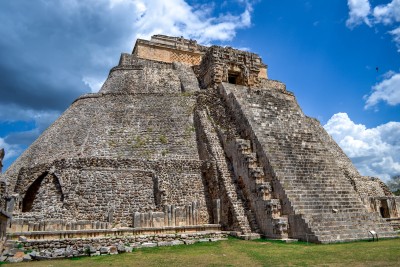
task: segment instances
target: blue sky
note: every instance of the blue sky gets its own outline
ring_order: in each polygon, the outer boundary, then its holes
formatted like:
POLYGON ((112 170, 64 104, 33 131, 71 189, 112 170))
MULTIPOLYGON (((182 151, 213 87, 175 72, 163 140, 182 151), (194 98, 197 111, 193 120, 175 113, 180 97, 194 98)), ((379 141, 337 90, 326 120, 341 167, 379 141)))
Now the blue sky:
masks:
POLYGON ((0 134, 0 147, 6 148, 5 169, 80 95, 89 92, 97 92, 107 76, 109 69, 117 64, 121 52, 131 52, 136 38, 148 38, 153 34, 165 34, 195 39, 204 44, 228 45, 258 53, 269 67, 269 77, 286 83, 288 90, 294 92, 301 107, 307 115, 317 118, 349 156, 363 175, 377 176, 385 180, 400 172, 400 0, 341 0, 266 0, 262 1, 240 0, 227 1, 175 0, 164 1, 160 0, 18 0, 0 2, 0 134))

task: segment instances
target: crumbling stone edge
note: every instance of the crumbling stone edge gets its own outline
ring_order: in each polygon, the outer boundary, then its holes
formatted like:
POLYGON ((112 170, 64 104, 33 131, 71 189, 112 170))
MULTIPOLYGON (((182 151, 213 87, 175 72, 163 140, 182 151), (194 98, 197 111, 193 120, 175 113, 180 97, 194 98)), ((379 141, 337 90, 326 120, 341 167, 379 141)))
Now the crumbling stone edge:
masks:
POLYGON ((223 240, 227 240, 227 238, 230 233, 221 231, 217 232, 206 232, 167 234, 119 236, 91 238, 70 238, 51 240, 42 239, 40 240, 32 240, 28 239, 24 236, 20 236, 18 241, 10 241, 6 243, 5 248, 0 257, 0 262, 18 262, 38 260, 43 260, 67 258, 87 256, 114 255, 124 253, 129 253, 137 249, 155 247, 182 245, 189 245, 201 242, 214 242, 223 240))

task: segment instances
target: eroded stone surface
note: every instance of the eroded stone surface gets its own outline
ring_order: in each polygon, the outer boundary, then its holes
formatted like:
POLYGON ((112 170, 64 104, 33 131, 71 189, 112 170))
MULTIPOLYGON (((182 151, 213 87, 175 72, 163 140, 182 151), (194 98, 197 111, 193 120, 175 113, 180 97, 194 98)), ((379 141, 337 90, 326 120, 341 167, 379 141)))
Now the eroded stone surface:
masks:
POLYGON ((39 253, 31 258, 121 253, 135 247, 188 244, 194 239, 214 240, 201 234, 197 239, 194 233, 185 233, 178 239, 173 231, 203 231, 211 223, 241 238, 252 239, 262 236, 284 239, 293 238, 317 242, 333 242, 367 239, 369 230, 374 230, 382 237, 394 237, 393 228, 380 217, 395 219, 400 215, 400 202, 378 178, 361 177, 349 159, 317 121, 304 115, 294 96, 283 83, 267 78, 267 67, 256 54, 227 47, 206 47, 182 38, 157 35, 150 41, 138 40, 132 54, 122 54, 118 66, 113 68, 99 93, 81 96, 25 151, 1 177, 0 186, 0 250, 3 246, 9 251, 11 244, 4 243, 6 235, 15 240, 19 235, 23 247, 36 249, 39 253), (135 241, 120 240, 110 243, 111 237, 102 243, 89 239, 90 235, 102 235, 104 231, 119 231, 125 235, 128 228, 143 232, 157 229, 164 233, 152 238, 131 233, 135 241), (32 245, 32 238, 42 239, 49 237, 52 241, 32 245), (71 241, 75 235, 82 235, 82 242, 71 241), (58 241, 60 234, 66 241, 58 241), (54 246, 50 251, 47 244, 54 246))

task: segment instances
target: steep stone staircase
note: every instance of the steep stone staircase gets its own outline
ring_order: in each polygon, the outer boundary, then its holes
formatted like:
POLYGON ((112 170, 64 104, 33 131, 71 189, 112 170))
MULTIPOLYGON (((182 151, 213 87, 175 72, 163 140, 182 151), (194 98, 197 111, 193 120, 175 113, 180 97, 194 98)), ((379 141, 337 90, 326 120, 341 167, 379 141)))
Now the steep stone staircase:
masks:
POLYGON ((291 229, 291 237, 323 243, 356 240, 369 238, 369 231, 373 230, 381 237, 395 237, 395 232, 377 213, 368 213, 356 192, 341 171, 322 136, 318 134, 316 121, 303 115, 293 96, 270 90, 249 91, 246 87, 222 84, 222 92, 231 109, 236 111, 235 116, 244 131, 250 134, 258 152, 263 159, 262 166, 270 165, 273 172, 273 178, 282 191, 278 194, 292 215, 300 216, 304 223, 304 229, 291 229))
POLYGON ((223 186, 224 194, 228 201, 233 213, 234 218, 237 221, 236 230, 240 232, 239 235, 246 234, 250 234, 252 231, 248 220, 246 214, 246 205, 242 199, 237 193, 234 178, 233 178, 228 165, 226 161, 224 150, 222 148, 217 135, 214 128, 209 120, 206 110, 196 111, 207 139, 209 151, 216 162, 217 162, 218 178, 220 182, 223 186))
POLYGON ((237 138, 231 143, 231 148, 227 147, 226 151, 231 151, 231 155, 236 174, 240 177, 242 190, 245 194, 245 197, 249 203, 249 207, 253 214, 255 214, 255 223, 257 231, 269 237, 283 239, 288 237, 288 217, 282 214, 281 201, 273 195, 271 184, 271 182, 266 176, 263 169, 258 161, 256 153, 253 152, 250 140, 237 138), (259 230, 259 224, 262 230, 259 230))

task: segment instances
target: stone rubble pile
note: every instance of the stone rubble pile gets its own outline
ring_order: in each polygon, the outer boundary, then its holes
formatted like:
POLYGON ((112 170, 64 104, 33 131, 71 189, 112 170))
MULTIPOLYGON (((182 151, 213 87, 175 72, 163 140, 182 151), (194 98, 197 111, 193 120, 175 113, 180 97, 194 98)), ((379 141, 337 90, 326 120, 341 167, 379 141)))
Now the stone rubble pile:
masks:
POLYGON ((29 240, 23 236, 19 237, 19 241, 7 241, 5 250, 1 253, 0 262, 19 262, 37 260, 65 258, 89 256, 114 255, 124 253, 130 253, 137 249, 168 246, 185 245, 189 245, 202 242, 215 242, 227 239, 227 234, 220 232, 212 232, 208 233, 167 234, 147 236, 149 235, 131 236, 107 238, 64 239, 56 240, 29 240))

